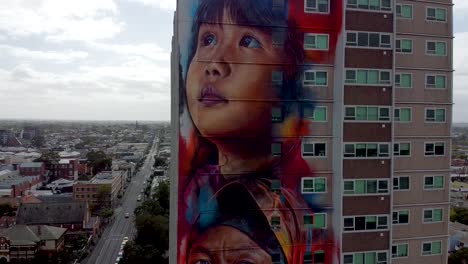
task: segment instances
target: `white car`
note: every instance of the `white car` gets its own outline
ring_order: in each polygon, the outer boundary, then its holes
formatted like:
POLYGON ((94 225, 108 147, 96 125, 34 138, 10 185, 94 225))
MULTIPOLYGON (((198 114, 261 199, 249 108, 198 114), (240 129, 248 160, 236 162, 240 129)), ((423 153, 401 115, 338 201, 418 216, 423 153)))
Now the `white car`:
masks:
POLYGON ((115 264, 118 264, 121 258, 120 256, 116 258, 115 264))

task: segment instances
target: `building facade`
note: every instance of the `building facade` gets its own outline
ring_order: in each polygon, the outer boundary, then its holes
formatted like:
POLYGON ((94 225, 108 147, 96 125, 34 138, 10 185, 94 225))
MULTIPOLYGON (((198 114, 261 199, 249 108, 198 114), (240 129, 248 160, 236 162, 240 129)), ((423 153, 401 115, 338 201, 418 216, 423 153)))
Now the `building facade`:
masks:
POLYGON ((215 0, 179 0, 175 16, 172 58, 173 138, 178 138, 171 151, 178 159, 171 162, 172 230, 177 230, 171 237, 171 263, 184 263, 217 256, 195 254, 191 249, 199 248, 227 253, 246 249, 229 247, 225 232, 252 246, 249 251, 268 256, 273 263, 379 263, 448 263, 449 194, 452 110, 453 48, 452 0, 421 0, 279 0, 245 1, 215 0), (217 240, 225 241, 225 248, 213 248, 217 240))
POLYGON ((104 203, 111 207, 115 206, 118 201, 118 196, 123 193, 123 189, 126 173, 126 171, 103 171, 95 176, 94 178, 89 181, 80 181, 76 182, 73 186, 73 194, 75 201, 88 202, 95 204, 102 203, 104 200, 104 203))

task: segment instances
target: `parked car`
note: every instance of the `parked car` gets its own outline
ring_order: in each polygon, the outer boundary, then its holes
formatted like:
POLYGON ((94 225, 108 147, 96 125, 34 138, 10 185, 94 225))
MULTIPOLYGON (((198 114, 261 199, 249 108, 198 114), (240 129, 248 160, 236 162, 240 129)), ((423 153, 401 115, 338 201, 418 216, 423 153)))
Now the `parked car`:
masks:
POLYGON ((125 218, 129 218, 130 214, 128 212, 126 213, 125 214, 125 218))

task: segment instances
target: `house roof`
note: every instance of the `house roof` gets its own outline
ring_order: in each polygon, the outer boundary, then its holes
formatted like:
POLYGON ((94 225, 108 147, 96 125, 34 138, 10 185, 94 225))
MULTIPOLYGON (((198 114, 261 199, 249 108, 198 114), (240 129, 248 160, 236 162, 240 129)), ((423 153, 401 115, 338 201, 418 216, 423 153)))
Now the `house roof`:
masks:
POLYGON ((41 203, 21 204, 17 213, 17 224, 24 224, 33 225, 36 224, 64 224, 83 223, 88 209, 86 203, 80 202, 45 202, 41 203))
POLYGON ((8 238, 11 242, 11 246, 20 245, 35 245, 42 240, 57 240, 65 234, 66 230, 65 228, 62 228, 44 225, 26 226, 28 225, 17 225, 7 228, 0 229, 0 235, 8 238))
POLYGON ((22 163, 20 164, 20 168, 41 168, 42 166, 42 162, 28 162, 26 163, 22 163))

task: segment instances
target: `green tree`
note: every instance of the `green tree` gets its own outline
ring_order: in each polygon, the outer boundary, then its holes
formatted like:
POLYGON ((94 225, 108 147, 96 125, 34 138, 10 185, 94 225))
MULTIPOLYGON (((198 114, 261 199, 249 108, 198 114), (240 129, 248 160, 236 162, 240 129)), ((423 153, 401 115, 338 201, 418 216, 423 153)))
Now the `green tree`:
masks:
POLYGON ((158 201, 160 205, 165 211, 168 215, 169 211, 170 201, 170 187, 168 179, 160 182, 156 190, 154 195, 154 199, 158 201))
POLYGON ((15 210, 10 203, 2 203, 4 204, 0 204, 0 216, 7 215, 9 216, 13 215, 13 214, 15 210))
POLYGON ((47 166, 53 163, 55 163, 59 161, 60 159, 60 155, 59 157, 58 153, 52 151, 48 151, 42 153, 40 158, 35 159, 34 162, 44 162, 46 165, 47 166))
POLYGON ((102 171, 110 169, 112 165, 112 158, 108 157, 103 151, 90 151, 92 152, 88 152, 87 156, 88 164, 92 167, 94 175, 95 174, 97 174, 102 171))
POLYGON ((454 222, 458 222, 463 224, 468 225, 468 209, 464 208, 452 208, 450 212, 450 221, 454 222))
POLYGON ((97 201, 96 208, 98 210, 103 210, 110 207, 111 199, 111 186, 109 185, 102 185, 98 187, 96 197, 97 201))
POLYGON ((152 165, 156 168, 157 167, 166 167, 167 165, 167 160, 164 158, 159 157, 155 156, 154 159, 154 165, 152 165))
POLYGON ((449 256, 448 263, 449 264, 468 264, 468 248, 462 248, 449 256))

